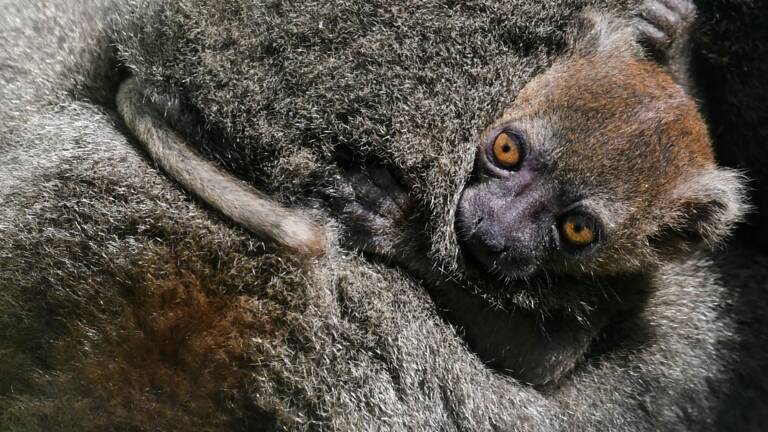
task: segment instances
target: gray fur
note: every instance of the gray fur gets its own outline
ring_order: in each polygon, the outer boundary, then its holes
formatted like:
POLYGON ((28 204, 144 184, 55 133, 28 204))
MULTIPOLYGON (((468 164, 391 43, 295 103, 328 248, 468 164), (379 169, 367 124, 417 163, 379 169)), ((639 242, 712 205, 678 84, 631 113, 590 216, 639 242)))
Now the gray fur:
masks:
MULTIPOLYGON (((312 256, 325 253, 326 244, 325 233, 302 213, 284 208, 259 192, 224 172, 218 170, 191 148, 184 139, 166 125, 162 115, 153 109, 134 79, 130 78, 121 84, 117 96, 117 110, 133 134, 138 137, 154 160, 158 162, 169 175, 209 204, 237 223, 244 226, 264 239, 274 241, 291 251, 312 256)), ((167 101, 165 106, 174 112, 180 110, 167 101)))
MULTIPOLYGON (((422 3, 418 12, 407 1, 392 7, 366 2, 345 2, 343 11, 312 2, 281 19, 258 14, 262 6, 244 2, 176 2, 165 9, 117 8, 106 1, 57 1, 38 3, 5 0, 0 25, 0 329, 0 430, 381 430, 762 430, 765 424, 765 281, 766 257, 741 246, 663 267, 640 315, 643 326, 619 326, 605 341, 608 350, 578 371, 558 389, 536 391, 486 367, 464 344, 459 332, 444 322, 420 283, 392 266, 375 263, 332 241, 327 256, 304 262, 271 250, 192 200, 148 162, 116 117, 112 101, 121 77, 116 64, 126 64, 159 94, 181 95, 205 120, 222 145, 201 150, 285 203, 305 208, 345 238, 343 220, 324 203, 324 193, 350 198, 340 169, 325 165, 339 142, 360 154, 380 158, 402 171, 408 187, 415 190, 428 224, 430 258, 450 272, 453 264, 452 211, 472 162, 474 139, 536 70, 544 68, 559 50, 562 24, 579 9, 570 3, 422 3), (116 33, 121 62, 110 55, 116 33), (287 74, 279 82, 270 67, 287 74), (325 22, 337 13, 349 19, 325 22), (392 15, 379 21, 377 9, 392 15)), ((386 232, 398 245, 399 231, 386 232)))

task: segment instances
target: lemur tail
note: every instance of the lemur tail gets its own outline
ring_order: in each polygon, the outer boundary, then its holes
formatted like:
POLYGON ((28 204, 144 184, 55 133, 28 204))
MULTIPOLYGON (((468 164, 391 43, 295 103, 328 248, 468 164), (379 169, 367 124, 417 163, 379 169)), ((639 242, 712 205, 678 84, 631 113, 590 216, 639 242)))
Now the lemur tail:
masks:
POLYGON ((237 223, 243 226, 261 238, 303 255, 318 256, 326 253, 327 243, 326 232, 300 212, 283 206, 244 182, 221 170, 204 158, 164 121, 164 116, 148 100, 135 78, 131 76, 121 84, 116 99, 117 109, 127 126, 138 139, 151 157, 164 171, 190 192, 237 223))

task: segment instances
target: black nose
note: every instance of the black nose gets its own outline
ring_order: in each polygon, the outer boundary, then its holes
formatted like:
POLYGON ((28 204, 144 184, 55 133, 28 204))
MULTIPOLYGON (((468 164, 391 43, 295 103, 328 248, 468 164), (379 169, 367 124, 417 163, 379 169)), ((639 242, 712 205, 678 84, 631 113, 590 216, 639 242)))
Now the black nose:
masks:
POLYGON ((501 243, 485 236, 481 233, 475 232, 464 242, 465 247, 468 253, 478 264, 482 266, 484 270, 498 270, 503 267, 500 262, 503 258, 505 251, 504 245, 501 243))
POLYGON ((462 242, 465 258, 487 274, 517 278, 528 276, 536 270, 538 261, 537 249, 529 247, 529 242, 521 238, 505 235, 495 227, 481 224, 468 236, 462 242))
POLYGON ((499 179, 468 186, 461 197, 457 210, 457 228, 463 251, 469 262, 475 264, 486 273, 512 277, 525 277, 536 271, 551 251, 550 241, 552 221, 557 206, 553 189, 540 182, 534 184, 521 190, 515 184, 509 185, 506 180, 499 179))

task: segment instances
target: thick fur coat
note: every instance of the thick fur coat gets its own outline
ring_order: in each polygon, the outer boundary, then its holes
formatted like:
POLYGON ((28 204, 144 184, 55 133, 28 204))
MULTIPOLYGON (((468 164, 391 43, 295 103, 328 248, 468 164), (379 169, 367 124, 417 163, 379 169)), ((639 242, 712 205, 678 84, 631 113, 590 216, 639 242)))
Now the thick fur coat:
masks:
MULTIPOLYGON (((344 248, 345 223, 326 203, 350 194, 331 155, 341 147, 358 159, 377 158, 396 168, 422 205, 424 236, 436 267, 457 273, 453 215, 458 195, 471 170, 475 141, 487 123, 500 113, 532 75, 546 67, 562 48, 564 25, 584 6, 573 2, 374 2, 364 1, 287 3, 246 1, 111 2, 107 0, 1 1, 0 21, 0 421, 1 430, 681 430, 764 430, 766 384, 765 255, 737 244, 714 256, 699 256, 663 267, 642 312, 647 326, 616 329, 628 349, 605 351, 616 361, 608 368, 596 358, 556 390, 536 390, 488 368, 464 345, 460 333, 444 321, 420 283, 401 270, 344 248), (203 120, 201 148, 211 159, 289 205, 306 210, 334 235, 326 257, 301 260, 268 246, 191 198, 147 160, 113 111, 117 84, 130 72, 157 95, 177 96, 203 120)), ((626 13, 632 4, 602 2, 626 13)))

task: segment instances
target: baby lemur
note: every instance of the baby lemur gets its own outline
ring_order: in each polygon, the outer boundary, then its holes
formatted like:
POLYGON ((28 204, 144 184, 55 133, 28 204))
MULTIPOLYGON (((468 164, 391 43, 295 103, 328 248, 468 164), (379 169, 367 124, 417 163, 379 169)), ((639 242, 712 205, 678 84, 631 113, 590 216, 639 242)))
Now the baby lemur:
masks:
MULTIPOLYGON (((649 337, 642 313, 645 300, 656 288, 655 272, 666 262, 695 254, 701 245, 713 247, 727 234, 745 211, 742 179, 737 173, 715 166, 708 130, 692 97, 686 68, 687 36, 694 13, 692 2, 680 0, 647 1, 633 22, 591 11, 575 22, 567 53, 523 88, 512 105, 480 135, 473 177, 465 186, 457 207, 455 226, 461 245, 466 281, 444 277, 416 253, 402 262, 426 280, 435 302, 445 310, 449 320, 461 328, 470 347, 489 364, 531 384, 552 388, 582 363, 586 367, 624 349, 638 349, 649 337)), ((359 242, 374 253, 389 242, 385 220, 404 198, 387 174, 376 168, 373 180, 359 189, 365 204, 355 209, 359 220, 371 220, 371 238, 359 242), (370 185, 391 185, 376 190, 370 185)))
MULTIPOLYGON (((486 360, 528 382, 538 384, 554 383, 588 356, 598 354, 615 326, 624 325, 640 312, 644 297, 654 290, 653 272, 664 262, 693 253, 698 245, 713 246, 727 234, 744 211, 743 185, 737 173, 716 167, 707 128, 688 89, 684 54, 688 29, 694 13, 690 1, 648 1, 634 23, 593 13, 586 16, 572 39, 569 53, 524 87, 511 107, 481 135, 473 179, 466 185, 457 208, 456 225, 466 266, 481 282, 480 292, 508 295, 507 312, 489 307, 488 303, 455 289, 442 302, 456 323, 462 326, 471 345, 486 360)), ((643 323, 634 322, 639 334, 643 323)))
MULTIPOLYGON (((648 1, 634 22, 592 11, 577 19, 566 54, 522 89, 512 106, 480 136, 474 176, 465 187, 457 207, 455 228, 461 241, 464 276, 446 278, 425 257, 403 257, 403 264, 425 279, 437 303, 447 310, 448 319, 461 327, 468 342, 481 358, 523 381, 538 385, 557 383, 578 366, 601 353, 617 326, 635 325, 645 296, 654 290, 654 271, 666 261, 694 252, 699 244, 714 245, 729 232, 744 210, 740 175, 715 166, 707 129, 687 86, 685 47, 694 7, 686 0, 648 1)), ((117 105, 127 123, 161 166, 208 203, 259 234, 300 252, 316 253, 323 242, 321 231, 297 213, 297 237, 275 227, 293 213, 264 197, 251 193, 244 211, 242 201, 249 191, 199 158, 178 136, 153 120, 158 114, 140 108, 141 92, 131 80, 122 86, 117 105), (182 165, 192 160, 194 172, 182 165)), ((388 221, 414 220, 404 213, 419 208, 385 171, 377 169, 356 184, 362 206, 354 202, 345 211, 359 214, 355 221, 373 221, 368 231, 358 226, 348 240, 354 246, 375 253, 383 248, 378 236, 388 221)), ((619 341, 620 347, 633 341, 619 341)))

